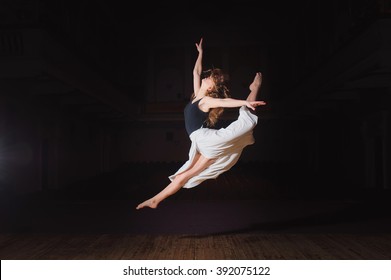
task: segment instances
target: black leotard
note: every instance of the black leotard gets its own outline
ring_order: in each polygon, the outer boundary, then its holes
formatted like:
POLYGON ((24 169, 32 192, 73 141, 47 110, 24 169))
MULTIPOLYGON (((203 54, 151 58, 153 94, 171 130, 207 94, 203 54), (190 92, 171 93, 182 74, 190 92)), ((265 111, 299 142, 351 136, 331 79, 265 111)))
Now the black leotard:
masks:
POLYGON ((201 111, 199 107, 198 106, 199 102, 202 98, 193 103, 190 101, 186 106, 184 110, 184 115, 185 125, 188 135, 189 135, 196 130, 202 127, 209 113, 201 111))

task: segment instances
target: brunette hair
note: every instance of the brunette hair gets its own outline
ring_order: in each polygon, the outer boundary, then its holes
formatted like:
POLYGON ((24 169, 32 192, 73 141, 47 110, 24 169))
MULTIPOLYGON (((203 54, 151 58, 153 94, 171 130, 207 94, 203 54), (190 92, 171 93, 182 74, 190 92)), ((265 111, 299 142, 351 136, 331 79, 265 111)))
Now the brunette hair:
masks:
MULTIPOLYGON (((215 98, 226 98, 230 97, 230 93, 228 87, 227 88, 228 77, 221 69, 217 68, 213 68, 202 72, 202 78, 211 77, 214 83, 213 88, 207 91, 206 95, 215 98)), ((214 108, 210 109, 206 123, 208 127, 214 127, 222 113, 224 112, 224 108, 220 107, 218 108, 214 108)), ((193 92, 192 99, 194 99, 195 95, 193 92)))

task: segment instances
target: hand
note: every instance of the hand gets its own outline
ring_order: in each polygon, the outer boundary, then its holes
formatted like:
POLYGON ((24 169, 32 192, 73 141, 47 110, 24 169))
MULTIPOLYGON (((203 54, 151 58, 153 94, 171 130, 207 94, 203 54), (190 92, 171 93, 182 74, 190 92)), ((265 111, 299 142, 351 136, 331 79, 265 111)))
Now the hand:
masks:
POLYGON ((262 101, 246 101, 246 105, 247 107, 252 109, 255 110, 255 108, 259 106, 266 105, 266 102, 262 101))
POLYGON ((202 50, 202 44, 203 38, 201 38, 199 42, 200 43, 195 43, 196 47, 198 51, 198 52, 202 52, 203 48, 202 50))

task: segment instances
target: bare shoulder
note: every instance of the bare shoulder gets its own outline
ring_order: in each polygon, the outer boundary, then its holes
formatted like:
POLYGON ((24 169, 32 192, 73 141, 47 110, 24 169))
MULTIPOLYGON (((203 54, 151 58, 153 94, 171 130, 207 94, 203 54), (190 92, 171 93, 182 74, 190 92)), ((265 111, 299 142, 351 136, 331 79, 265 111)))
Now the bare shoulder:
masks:
POLYGON ((209 111, 211 107, 211 103, 213 103, 213 99, 214 99, 213 97, 205 96, 200 100, 198 107, 199 105, 200 110, 205 111, 203 112, 207 112, 209 111))
POLYGON ((203 105, 207 106, 212 103, 213 103, 216 98, 214 98, 209 96, 205 96, 201 98, 200 105, 203 105))
POLYGON ((208 111, 213 108, 221 107, 221 98, 216 98, 208 96, 204 96, 206 97, 203 97, 199 104, 200 109, 204 111, 208 111))

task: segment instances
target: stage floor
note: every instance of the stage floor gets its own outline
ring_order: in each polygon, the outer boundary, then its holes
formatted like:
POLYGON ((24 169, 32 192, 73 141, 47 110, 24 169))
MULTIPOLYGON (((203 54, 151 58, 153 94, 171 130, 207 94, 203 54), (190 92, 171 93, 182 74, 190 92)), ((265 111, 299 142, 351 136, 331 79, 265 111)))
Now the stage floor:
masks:
POLYGON ((139 201, 129 200, 40 200, 17 201, 1 207, 9 212, 2 212, 0 243, 0 259, 7 259, 391 259, 391 227, 390 208, 388 204, 352 201, 280 200, 202 200, 170 199, 165 201, 156 209, 134 210, 139 201))

